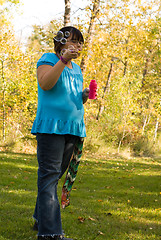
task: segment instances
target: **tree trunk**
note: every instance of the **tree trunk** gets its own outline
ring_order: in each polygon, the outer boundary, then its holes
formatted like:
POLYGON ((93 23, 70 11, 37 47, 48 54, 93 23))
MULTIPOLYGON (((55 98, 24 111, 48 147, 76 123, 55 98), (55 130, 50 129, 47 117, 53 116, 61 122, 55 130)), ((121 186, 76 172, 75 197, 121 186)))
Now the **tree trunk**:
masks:
POLYGON ((3 131, 2 129, 3 135, 3 140, 4 142, 6 137, 5 134, 5 130, 6 122, 6 118, 5 103, 5 86, 4 71, 4 63, 5 62, 1 61, 2 67, 2 74, 3 88, 2 94, 3 94, 2 104, 3 108, 3 115, 2 119, 3 123, 3 131))
POLYGON ((145 129, 145 127, 149 124, 151 117, 150 113, 149 116, 147 114, 145 117, 143 126, 142 131, 142 135, 144 135, 145 129))
MULTIPOLYGON (((126 55, 124 64, 124 69, 123 76, 127 75, 126 74, 128 61, 127 62, 127 57, 126 55)), ((128 39, 125 40, 126 44, 126 53, 127 55, 128 49, 127 45, 128 43, 128 39)))
POLYGON ((89 54, 88 53, 90 49, 90 44, 92 43, 92 39, 94 34, 95 26, 95 22, 97 18, 99 12, 100 0, 95 0, 93 4, 93 10, 92 8, 90 22, 88 30, 87 35, 85 42, 85 46, 84 47, 86 51, 87 52, 83 55, 80 66, 82 71, 82 73, 84 73, 86 69, 86 62, 87 62, 89 58, 89 54))
POLYGON ((151 59, 147 58, 146 59, 145 66, 143 71, 142 84, 142 91, 144 89, 145 83, 145 79, 148 72, 148 68, 149 60, 151 59))
POLYGON ((159 118, 158 116, 156 123, 155 130, 154 137, 153 141, 155 142, 157 137, 157 133, 159 125, 159 118))
POLYGON ((71 1, 69 0, 65 0, 65 6, 64 21, 64 26, 69 26, 70 25, 70 21, 71 7, 71 1))
POLYGON ((126 74, 127 69, 127 65, 128 63, 127 58, 125 60, 124 67, 123 78, 126 74))
MULTIPOLYGON (((102 99, 104 99, 104 97, 107 91, 107 89, 109 93, 110 89, 111 76, 113 68, 113 60, 111 60, 110 68, 109 71, 105 87, 103 93, 102 99)), ((101 102, 99 108, 98 113, 96 119, 99 120, 99 118, 102 113, 104 109, 104 105, 101 104, 101 102)))
POLYGON ((144 132, 147 122, 148 116, 146 114, 145 118, 142 130, 142 134, 143 136, 144 132))

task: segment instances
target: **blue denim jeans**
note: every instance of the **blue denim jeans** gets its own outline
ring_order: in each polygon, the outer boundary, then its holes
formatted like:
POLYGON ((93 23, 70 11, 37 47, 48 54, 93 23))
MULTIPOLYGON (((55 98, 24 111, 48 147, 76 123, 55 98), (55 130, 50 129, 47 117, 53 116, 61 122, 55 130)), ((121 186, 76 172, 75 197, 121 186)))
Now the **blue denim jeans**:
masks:
POLYGON ((33 217, 38 221, 38 236, 49 236, 62 235, 62 226, 61 219, 60 206, 57 195, 57 187, 58 181, 62 176, 68 167, 74 148, 76 142, 78 138, 77 136, 69 135, 45 134, 37 134, 36 138, 37 140, 37 152, 38 166, 39 164, 38 171, 38 193, 36 205, 35 210, 33 217))

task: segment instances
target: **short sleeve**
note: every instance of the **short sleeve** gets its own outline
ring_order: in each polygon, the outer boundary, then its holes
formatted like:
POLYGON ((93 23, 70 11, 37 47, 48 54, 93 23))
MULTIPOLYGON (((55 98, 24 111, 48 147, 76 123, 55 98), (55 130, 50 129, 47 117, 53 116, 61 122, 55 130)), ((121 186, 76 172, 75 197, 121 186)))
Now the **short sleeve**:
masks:
POLYGON ((37 64, 37 68, 41 65, 47 65, 54 66, 58 60, 56 55, 53 53, 44 53, 40 59, 38 60, 37 64))

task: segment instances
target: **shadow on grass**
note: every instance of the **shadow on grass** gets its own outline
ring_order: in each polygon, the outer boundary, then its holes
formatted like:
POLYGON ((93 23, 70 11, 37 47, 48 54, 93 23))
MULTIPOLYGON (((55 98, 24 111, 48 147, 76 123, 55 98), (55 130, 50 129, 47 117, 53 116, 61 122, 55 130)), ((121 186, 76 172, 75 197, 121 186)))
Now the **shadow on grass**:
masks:
MULTIPOLYGON (((75 240, 109 240, 116 239, 120 240, 131 239, 137 239, 141 240, 146 239, 157 240, 161 239, 161 234, 160 223, 161 219, 160 206, 161 197, 160 192, 160 174, 161 166, 159 160, 157 161, 142 159, 136 159, 130 160, 118 159, 96 160, 87 158, 87 160, 81 161, 76 181, 73 189, 71 193, 71 205, 62 212, 63 227, 66 233, 75 240)), ((34 209, 36 198, 37 164, 36 155, 5 153, 0 153, 1 193, 1 216, 2 222, 0 226, 0 240, 25 240, 29 239, 36 240, 36 233, 32 231, 32 216, 34 209)), ((60 195, 62 185, 64 179, 61 179, 58 189, 60 195)))
POLYGON ((2 240, 7 240, 14 239, 16 240, 21 239, 36 239, 36 233, 31 231, 32 217, 36 195, 37 168, 37 164, 36 155, 26 154, 12 153, 0 152, 0 166, 1 183, 0 181, 1 189, 1 203, 0 214, 2 220, 0 226, 0 235, 2 240))

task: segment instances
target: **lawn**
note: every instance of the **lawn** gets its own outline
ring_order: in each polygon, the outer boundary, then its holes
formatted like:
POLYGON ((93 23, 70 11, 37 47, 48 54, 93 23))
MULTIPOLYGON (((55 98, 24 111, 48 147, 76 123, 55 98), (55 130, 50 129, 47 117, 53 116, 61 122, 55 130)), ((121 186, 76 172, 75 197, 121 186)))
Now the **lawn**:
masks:
MULTIPOLYGON (((144 240, 161 240, 161 159, 143 158, 133 158, 129 159, 117 158, 104 158, 98 159, 94 156, 83 156, 79 168, 78 175, 71 194, 71 205, 62 211, 62 216, 63 228, 67 236, 71 237, 75 240, 129 240, 133 239, 144 240)), ((36 232, 32 230, 33 223, 32 216, 36 198, 37 166, 36 155, 31 155, 8 153, 0 153, 0 183, 1 187, 0 200, 0 216, 1 220, 0 225, 0 240, 36 240, 36 232)), ((61 194, 61 188, 64 178, 59 183, 59 198, 61 194)))

